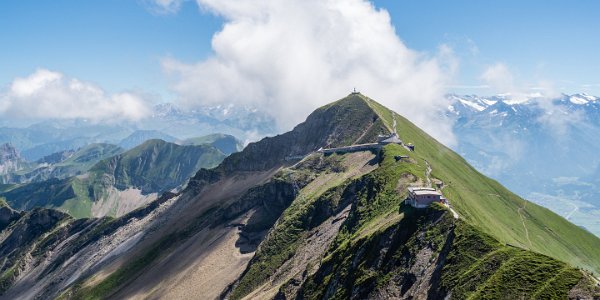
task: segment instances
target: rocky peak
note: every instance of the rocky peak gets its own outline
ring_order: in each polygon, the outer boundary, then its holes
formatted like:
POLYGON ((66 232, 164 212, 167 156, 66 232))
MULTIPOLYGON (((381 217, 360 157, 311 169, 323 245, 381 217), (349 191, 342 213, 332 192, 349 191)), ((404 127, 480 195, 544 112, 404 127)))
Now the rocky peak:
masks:
POLYGON ((307 117, 306 121, 296 126, 292 131, 272 137, 267 137, 255 143, 251 143, 241 152, 232 154, 218 167, 222 171, 259 171, 269 169, 285 162, 286 158, 303 156, 322 147, 334 147, 345 146, 359 143, 376 142, 378 134, 390 133, 381 116, 371 107, 371 100, 359 93, 352 93, 346 97, 330 104, 317 109, 307 117))
POLYGON ((9 143, 5 143, 5 144, 0 145, 0 164, 5 162, 12 161, 22 160, 20 154, 16 148, 9 143))
POLYGON ((1 231, 13 222, 19 218, 21 214, 17 211, 13 209, 2 199, 0 199, 0 231, 1 231))

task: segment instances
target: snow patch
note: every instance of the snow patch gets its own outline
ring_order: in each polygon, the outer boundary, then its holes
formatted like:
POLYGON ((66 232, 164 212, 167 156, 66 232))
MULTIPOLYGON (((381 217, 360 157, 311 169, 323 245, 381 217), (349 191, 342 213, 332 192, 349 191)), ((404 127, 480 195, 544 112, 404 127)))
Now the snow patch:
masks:
POLYGON ((476 103, 462 99, 459 99, 459 100, 462 104, 470 107, 476 110, 481 112, 482 111, 486 108, 485 107, 476 103))

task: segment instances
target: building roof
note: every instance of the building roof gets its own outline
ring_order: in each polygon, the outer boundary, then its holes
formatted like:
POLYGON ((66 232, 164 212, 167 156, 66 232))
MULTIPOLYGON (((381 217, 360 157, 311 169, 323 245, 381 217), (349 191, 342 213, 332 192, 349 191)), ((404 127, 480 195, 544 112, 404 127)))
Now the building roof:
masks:
POLYGON ((410 192, 419 191, 436 191, 436 189, 427 187, 419 187, 411 186, 413 187, 408 187, 408 189, 410 192))
POLYGON ((416 195, 436 195, 442 196, 442 194, 435 189, 434 188, 420 187, 409 187, 408 189, 410 193, 412 193, 416 195))
POLYGON ((418 196, 426 195, 430 195, 441 196, 441 193, 440 193, 436 191, 415 191, 414 194, 418 196))

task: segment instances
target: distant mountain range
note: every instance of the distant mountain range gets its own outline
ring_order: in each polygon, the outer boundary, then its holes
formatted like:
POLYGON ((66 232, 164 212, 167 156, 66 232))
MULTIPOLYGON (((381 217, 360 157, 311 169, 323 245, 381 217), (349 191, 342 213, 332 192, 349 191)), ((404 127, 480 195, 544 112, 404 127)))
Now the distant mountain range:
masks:
POLYGON ((9 143, 17 149, 23 158, 29 161, 35 161, 45 156, 62 151, 77 149, 93 143, 107 143, 121 146, 126 149, 130 149, 149 139, 156 138, 172 142, 179 141, 215 133, 220 133, 232 135, 244 141, 276 133, 274 120, 267 115, 255 109, 235 106, 222 106, 206 107, 193 110, 187 110, 179 108, 173 104, 159 104, 154 107, 152 115, 147 118, 135 123, 95 124, 82 119, 72 120, 54 120, 37 123, 24 128, 18 128, 4 127, 0 128, 0 144, 9 143))
POLYGON ((550 99, 542 98, 537 95, 515 100, 509 95, 500 95, 491 97, 448 95, 451 104, 447 109, 446 117, 452 119, 458 144, 455 149, 477 168, 486 174, 497 179, 522 196, 549 208, 600 236, 600 156, 600 97, 583 94, 563 95, 550 99))

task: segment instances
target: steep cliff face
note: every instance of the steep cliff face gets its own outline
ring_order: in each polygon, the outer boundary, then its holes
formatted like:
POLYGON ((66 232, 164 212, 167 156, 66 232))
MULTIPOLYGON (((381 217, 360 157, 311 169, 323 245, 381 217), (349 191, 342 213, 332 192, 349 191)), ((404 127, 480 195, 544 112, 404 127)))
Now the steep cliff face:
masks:
MULTIPOLYGON (((350 178, 309 199, 296 200, 285 212, 260 245, 256 254, 241 277, 221 295, 226 298, 233 299, 275 298, 280 299, 432 299, 479 297, 501 298, 503 294, 510 294, 510 298, 566 297, 575 295, 576 286, 581 283, 594 290, 590 275, 544 255, 506 245, 465 221, 456 218, 445 207, 437 206, 427 209, 416 209, 403 204, 407 185, 424 183, 427 175, 426 164, 415 161, 395 161, 394 156, 411 154, 400 146, 390 145, 383 149, 377 169, 358 177, 350 178)), ((581 296, 594 295, 595 292, 577 294, 581 296)))
POLYGON ((20 213, 14 210, 6 203, 4 199, 0 198, 0 232, 9 225, 13 222, 17 220, 21 215, 20 213))
POLYGON ((253 171, 266 170, 284 162, 286 157, 303 156, 322 147, 334 147, 345 146, 357 143, 375 142, 378 134, 389 133, 389 129, 383 122, 380 117, 368 104, 361 95, 350 95, 342 100, 320 108, 310 114, 304 122, 295 127, 292 131, 273 137, 266 138, 258 142, 249 144, 242 152, 233 154, 224 161, 217 169, 227 172, 238 171, 253 171))
POLYGON ((0 232, 0 255, 3 259, 0 265, 0 293, 4 293, 22 272, 26 272, 30 265, 30 257, 37 242, 61 223, 71 218, 66 214, 55 210, 41 209, 35 209, 16 218, 14 214, 11 224, 0 232))
POLYGON ((337 240, 312 274, 308 270, 302 278, 286 282, 279 290, 276 299, 458 299, 472 298, 497 299, 521 299, 525 298, 540 299, 592 298, 600 290, 589 284, 590 277, 563 263, 543 255, 504 245, 477 229, 452 217, 451 213, 439 208, 416 210, 409 207, 401 207, 404 216, 402 220, 373 234, 353 240, 342 246, 343 241, 337 240), (588 284, 592 290, 574 295, 578 283, 588 284))

